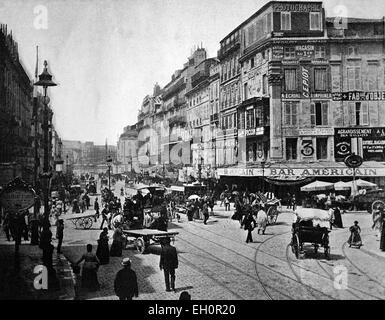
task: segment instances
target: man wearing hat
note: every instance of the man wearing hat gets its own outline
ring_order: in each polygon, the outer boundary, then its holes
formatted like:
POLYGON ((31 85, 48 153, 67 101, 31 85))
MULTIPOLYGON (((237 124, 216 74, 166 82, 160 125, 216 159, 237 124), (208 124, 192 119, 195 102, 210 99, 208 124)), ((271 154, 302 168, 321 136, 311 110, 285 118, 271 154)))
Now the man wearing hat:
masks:
POLYGON ((123 269, 119 270, 117 274, 114 283, 114 289, 116 294, 120 300, 132 300, 133 296, 138 297, 138 290, 137 277, 135 272, 131 268, 131 260, 128 258, 124 258, 122 262, 123 269))
POLYGON ((170 237, 165 237, 162 242, 162 247, 160 257, 160 265, 159 263, 160 270, 163 270, 165 279, 166 291, 175 291, 175 271, 178 267, 178 258, 176 248, 170 245, 170 237), (171 279, 171 290, 170 288, 170 277, 171 279))

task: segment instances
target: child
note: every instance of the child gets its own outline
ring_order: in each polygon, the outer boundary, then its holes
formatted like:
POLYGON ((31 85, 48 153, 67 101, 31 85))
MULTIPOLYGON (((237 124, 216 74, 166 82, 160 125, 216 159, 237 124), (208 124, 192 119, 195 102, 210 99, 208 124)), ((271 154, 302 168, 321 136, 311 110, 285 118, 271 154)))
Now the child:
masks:
POLYGON ((358 221, 354 221, 354 225, 349 228, 350 233, 351 232, 350 236, 348 240, 349 247, 353 246, 357 246, 360 248, 361 245, 362 247, 362 243, 360 235, 361 230, 358 224, 358 221))

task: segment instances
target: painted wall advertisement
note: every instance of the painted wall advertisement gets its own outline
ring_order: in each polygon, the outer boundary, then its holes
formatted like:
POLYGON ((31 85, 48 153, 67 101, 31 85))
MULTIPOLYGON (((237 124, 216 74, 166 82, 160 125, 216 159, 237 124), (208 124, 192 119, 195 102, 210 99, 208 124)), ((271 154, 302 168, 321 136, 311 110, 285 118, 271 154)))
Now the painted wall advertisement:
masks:
POLYGON ((335 155, 336 161, 343 161, 344 158, 352 152, 352 139, 355 139, 359 142, 356 144, 362 146, 361 154, 362 154, 365 161, 385 161, 385 127, 375 127, 373 128, 335 128, 335 155))

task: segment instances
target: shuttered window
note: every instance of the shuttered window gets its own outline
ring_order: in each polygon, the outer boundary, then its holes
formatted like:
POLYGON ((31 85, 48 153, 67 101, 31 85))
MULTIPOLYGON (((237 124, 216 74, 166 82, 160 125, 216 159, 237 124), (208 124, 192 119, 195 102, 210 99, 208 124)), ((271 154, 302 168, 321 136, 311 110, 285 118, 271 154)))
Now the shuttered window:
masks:
POLYGON ((285 83, 285 90, 288 91, 295 91, 298 89, 297 82, 297 74, 296 69, 285 69, 284 73, 285 83))
POLYGON ((359 67, 348 67, 347 70, 348 86, 348 90, 361 90, 361 68, 359 67))
POLYGON ((327 89, 327 69, 325 68, 315 68, 314 71, 314 79, 315 91, 326 91, 327 89))

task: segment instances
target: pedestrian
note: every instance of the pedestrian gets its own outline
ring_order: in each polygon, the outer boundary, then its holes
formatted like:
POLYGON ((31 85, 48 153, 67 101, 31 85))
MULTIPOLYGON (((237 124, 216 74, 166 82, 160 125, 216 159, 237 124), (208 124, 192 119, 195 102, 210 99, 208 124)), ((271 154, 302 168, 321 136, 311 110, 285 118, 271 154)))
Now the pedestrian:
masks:
POLYGON ((377 237, 377 241, 379 241, 381 236, 382 227, 382 223, 381 214, 380 210, 375 209, 372 213, 372 218, 373 222, 372 229, 374 229, 376 232, 377 237))
POLYGON ((105 221, 110 229, 109 218, 109 211, 108 206, 106 203, 101 213, 102 215, 102 222, 100 228, 102 231, 103 227, 105 221))
POLYGON ((94 219, 95 217, 95 221, 96 223, 99 218, 99 205, 98 198, 96 198, 94 204, 95 215, 94 219))
POLYGON ((80 209, 78 200, 76 199, 74 199, 72 205, 72 213, 80 213, 80 209))
POLYGON ((166 236, 161 243, 162 247, 161 250, 159 268, 160 266, 160 270, 163 270, 164 274, 166 289, 167 292, 170 292, 171 290, 175 291, 175 271, 178 267, 178 258, 176 248, 170 245, 170 238, 166 236), (170 282, 171 279, 171 284, 170 282))
POLYGON ((291 202, 292 210, 295 211, 297 207, 296 198, 294 194, 293 194, 291 202))
POLYGON ((258 233, 259 235, 261 230, 263 235, 265 234, 266 226, 267 228, 268 217, 264 209, 264 205, 262 205, 261 204, 260 209, 257 214, 257 218, 256 222, 258 226, 258 233))
POLYGON ((223 191, 220 195, 220 199, 221 203, 220 201, 220 207, 222 207, 223 203, 224 205, 225 197, 225 192, 223 191))
POLYGON ((86 247, 88 251, 84 254, 83 254, 79 261, 75 264, 78 265, 83 261, 84 261, 82 268, 82 274, 81 278, 82 288, 85 288, 91 291, 97 291, 100 286, 97 277, 97 273, 100 263, 98 258, 92 251, 92 245, 88 243, 86 247))
POLYGON ((244 226, 244 230, 247 230, 248 232, 246 240, 246 243, 253 242, 252 236, 252 232, 256 226, 256 222, 251 212, 250 212, 245 216, 243 224, 244 226))
POLYGON ((379 209, 380 214, 381 228, 380 245, 380 249, 381 251, 385 251, 385 214, 384 209, 385 208, 381 207, 379 209))
POLYGON ((334 213, 334 209, 333 208, 329 208, 328 213, 329 218, 330 230, 332 230, 332 227, 334 223, 335 219, 334 213))
POLYGON ((207 223, 208 218, 209 220, 209 216, 208 205, 206 201, 203 205, 202 211, 203 211, 204 222, 205 226, 207 223))
POLYGON ((113 241, 110 250, 110 256, 113 257, 113 256, 120 257, 122 256, 123 245, 124 243, 124 239, 122 230, 120 226, 118 226, 115 230, 113 236, 113 241))
POLYGON ((104 265, 109 263, 109 257, 110 255, 108 242, 109 238, 108 235, 108 229, 105 227, 102 232, 101 232, 98 240, 98 244, 96 254, 99 260, 101 265, 104 265))
POLYGON ((214 202, 214 198, 212 194, 209 198, 208 203, 209 208, 210 206, 211 211, 211 215, 213 214, 214 202))
POLYGON ((61 249, 64 233, 64 220, 62 219, 58 219, 57 222, 56 237, 58 241, 57 250, 57 254, 61 254, 61 249))
POLYGON ((122 262, 123 269, 119 270, 116 276, 114 283, 114 287, 115 293, 119 298, 121 300, 132 300, 133 297, 138 297, 138 288, 137 277, 135 271, 131 269, 131 260, 128 258, 124 258, 122 262))
POLYGON ((339 228, 343 228, 343 225, 341 213, 339 207, 335 207, 334 212, 334 223, 335 227, 339 228))
POLYGON ((224 202, 225 204, 225 211, 229 211, 230 209, 230 202, 228 196, 225 196, 224 202))
POLYGON ((52 264, 52 256, 54 248, 52 244, 51 245, 52 237, 52 232, 50 231, 50 227, 49 222, 45 221, 43 224, 43 229, 40 236, 40 242, 39 246, 43 251, 43 265, 47 267, 47 269, 51 269, 53 267, 52 264))
POLYGON ((287 198, 286 196, 287 202, 287 209, 290 209, 291 207, 292 201, 292 197, 290 193, 287 193, 287 198))
POLYGON ((362 246, 362 242, 360 234, 361 232, 361 230, 358 224, 358 221, 354 221, 354 225, 349 228, 350 233, 351 233, 348 240, 349 247, 354 246, 358 246, 358 247, 362 246))

